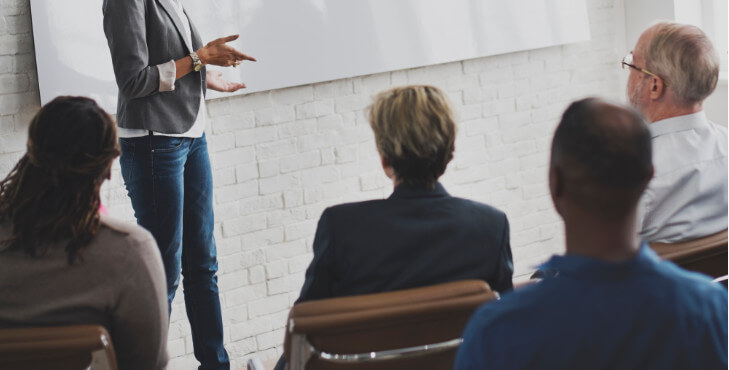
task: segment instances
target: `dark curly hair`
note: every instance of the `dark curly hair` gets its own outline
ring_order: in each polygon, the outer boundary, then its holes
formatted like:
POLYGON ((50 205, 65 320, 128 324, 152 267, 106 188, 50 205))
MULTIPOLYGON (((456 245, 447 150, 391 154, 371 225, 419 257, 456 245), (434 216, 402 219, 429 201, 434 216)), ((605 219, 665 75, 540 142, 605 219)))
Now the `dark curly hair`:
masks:
POLYGON ((5 251, 24 251, 31 256, 41 256, 51 243, 68 240, 65 248, 71 265, 100 229, 99 209, 100 205, 100 188, 104 180, 109 178, 112 162, 120 153, 117 142, 116 127, 111 117, 91 99, 82 97, 71 97, 66 96, 56 98, 41 108, 30 123, 26 154, 19 161, 4 180, 0 181, 0 220, 10 222, 11 234, 8 240, 0 240, 0 248, 5 251))

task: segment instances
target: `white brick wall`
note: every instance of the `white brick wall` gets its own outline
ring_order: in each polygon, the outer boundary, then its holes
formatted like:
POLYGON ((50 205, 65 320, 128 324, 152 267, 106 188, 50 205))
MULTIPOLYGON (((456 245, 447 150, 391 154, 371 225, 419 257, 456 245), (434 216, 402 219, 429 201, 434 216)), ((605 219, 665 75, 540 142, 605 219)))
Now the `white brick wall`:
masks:
MULTIPOLYGON (((316 84, 209 101, 210 124, 208 134, 215 184, 216 233, 220 264, 219 278, 227 347, 236 367, 242 367, 250 355, 268 359, 280 355, 284 322, 288 309, 297 296, 311 256, 311 244, 319 216, 325 207, 342 202, 387 197, 393 188, 381 170, 372 135, 363 113, 373 94, 391 86, 419 83, 434 84, 446 90, 460 118, 455 157, 441 181, 452 194, 489 203, 506 211, 511 223, 511 240, 517 276, 526 277, 538 263, 563 250, 563 229, 549 198, 546 175, 551 134, 561 114, 571 100, 591 95, 622 99, 623 87, 619 85, 619 59, 624 53, 619 38, 622 19, 619 0, 588 0, 592 41, 316 84)), ((25 149, 26 129, 31 116, 40 108, 30 21, 29 0, 0 0, 0 175, 6 175, 25 149)), ((169 346, 172 369, 194 369, 190 333, 181 297, 175 300, 170 327, 169 346)), ((103 200, 114 216, 133 222, 133 212, 116 165, 111 180, 103 187, 103 200)))

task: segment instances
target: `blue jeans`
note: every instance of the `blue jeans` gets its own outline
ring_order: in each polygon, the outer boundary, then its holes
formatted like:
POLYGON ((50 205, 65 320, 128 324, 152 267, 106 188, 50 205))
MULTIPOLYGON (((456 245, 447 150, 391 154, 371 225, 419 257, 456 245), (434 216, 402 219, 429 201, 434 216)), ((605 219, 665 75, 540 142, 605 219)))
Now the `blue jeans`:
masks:
POLYGON ((201 363, 200 369, 229 369, 229 359, 223 344, 223 329, 216 273, 218 269, 215 242, 213 234, 214 225, 211 169, 205 136, 196 139, 148 135, 135 138, 120 138, 122 152, 120 161, 124 182, 131 200, 137 222, 152 233, 160 249, 167 281, 169 310, 180 280, 180 272, 183 276, 183 289, 186 309, 191 328, 195 358, 201 363))

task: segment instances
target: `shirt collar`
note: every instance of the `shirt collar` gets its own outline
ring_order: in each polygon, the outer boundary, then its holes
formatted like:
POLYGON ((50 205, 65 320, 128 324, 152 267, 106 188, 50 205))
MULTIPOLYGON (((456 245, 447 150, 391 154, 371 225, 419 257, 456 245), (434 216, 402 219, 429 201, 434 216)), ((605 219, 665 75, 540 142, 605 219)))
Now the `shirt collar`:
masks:
POLYGON ((588 257, 571 254, 558 256, 554 256, 539 269, 551 269, 557 271, 556 277, 561 275, 577 277, 581 279, 604 280, 614 280, 621 279, 632 276, 638 272, 650 269, 661 261, 656 253, 643 242, 636 256, 629 260, 620 262, 610 262, 588 257))
POLYGON ((666 134, 700 128, 707 125, 708 120, 704 111, 702 111, 695 113, 673 117, 657 121, 649 124, 649 129, 653 138, 666 134))
POLYGON ((451 196, 439 182, 435 184, 435 188, 431 189, 424 187, 413 187, 408 185, 404 183, 399 184, 394 190, 392 194, 388 199, 420 198, 429 197, 446 197, 451 196))

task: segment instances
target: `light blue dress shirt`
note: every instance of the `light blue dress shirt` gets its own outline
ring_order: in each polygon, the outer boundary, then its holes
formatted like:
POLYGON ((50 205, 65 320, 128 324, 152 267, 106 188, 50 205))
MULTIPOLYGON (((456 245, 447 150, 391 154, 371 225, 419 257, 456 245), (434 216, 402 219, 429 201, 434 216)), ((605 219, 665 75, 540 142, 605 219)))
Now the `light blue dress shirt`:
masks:
POLYGON ((641 199, 638 210, 639 229, 641 238, 650 242, 674 242, 694 239, 705 236, 727 229, 727 179, 728 175, 727 148, 727 128, 710 122, 703 111, 697 113, 675 117, 651 123, 649 127, 652 136, 654 175, 641 199))

